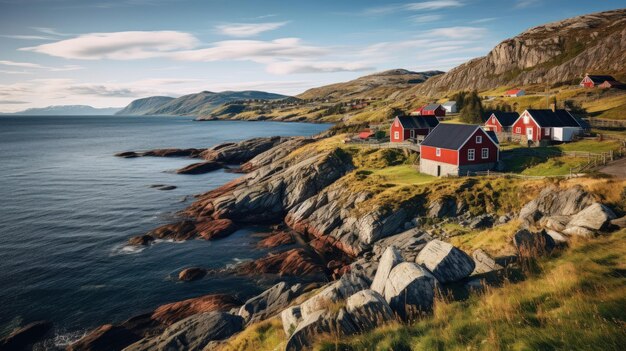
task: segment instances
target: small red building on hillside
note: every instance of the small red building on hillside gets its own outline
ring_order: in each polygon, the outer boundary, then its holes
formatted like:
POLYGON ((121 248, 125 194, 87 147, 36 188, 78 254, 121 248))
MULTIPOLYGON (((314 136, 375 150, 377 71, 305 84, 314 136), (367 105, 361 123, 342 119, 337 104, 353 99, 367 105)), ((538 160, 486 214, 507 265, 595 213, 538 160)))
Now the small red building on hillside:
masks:
POLYGON ((487 119, 484 126, 486 130, 488 130, 500 133, 505 132, 510 132, 513 124, 519 117, 519 113, 515 112, 508 112, 494 111, 487 119))
POLYGON ((602 84, 607 81, 612 82, 616 82, 615 78, 609 75, 592 75, 586 74, 584 78, 582 80, 580 84, 580 86, 587 88, 593 88, 602 84))
POLYGON ((530 140, 536 142, 544 140, 563 141, 572 141, 572 139, 583 131, 583 124, 566 110, 538 110, 530 109, 523 112, 515 122, 512 127, 512 134, 517 136, 523 140, 530 140))
POLYGON ((520 89, 513 89, 506 91, 504 95, 508 97, 517 97, 525 95, 525 91, 520 89))
POLYGON ((411 115, 426 116, 430 116, 445 117, 446 111, 446 110, 442 105, 438 104, 428 104, 423 106, 418 109, 411 112, 411 115))
POLYGON ((397 116, 392 123, 390 129, 390 142, 403 142, 410 139, 417 139, 422 138, 429 134, 431 130, 437 126, 439 122, 435 116, 397 116))
POLYGON ((463 175, 473 171, 482 171, 494 169, 499 159, 499 145, 495 135, 487 133, 479 125, 451 124, 441 123, 427 136, 420 146, 420 172, 436 176, 455 175, 453 176, 463 175))

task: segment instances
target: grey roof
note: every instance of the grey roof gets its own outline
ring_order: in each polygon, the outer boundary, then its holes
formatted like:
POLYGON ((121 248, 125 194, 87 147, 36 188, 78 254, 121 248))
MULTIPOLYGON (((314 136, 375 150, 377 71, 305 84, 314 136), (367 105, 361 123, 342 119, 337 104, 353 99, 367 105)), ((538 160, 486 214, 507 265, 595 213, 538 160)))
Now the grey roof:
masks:
POLYGON ((478 125, 458 124, 440 123, 437 127, 432 130, 424 140, 421 145, 456 150, 460 149, 476 130, 480 128, 478 125))
POLYGON ((485 131, 488 136, 497 144, 499 144, 499 141, 497 135, 494 131, 485 131))
POLYGON ((534 109, 529 109, 528 112, 537 123, 542 127, 582 127, 579 123, 570 113, 565 110, 559 110, 553 111, 549 109, 536 110, 534 109))
POLYGON ((438 119, 434 116, 397 116, 403 128, 408 129, 421 129, 432 128, 436 127, 439 123, 438 119))
POLYGON ((429 111, 437 109, 440 105, 441 104, 432 103, 434 104, 429 104, 425 105, 422 109, 423 110, 429 111))
MULTIPOLYGON (((519 118, 519 113, 515 112, 509 112, 495 111, 491 114, 495 116, 499 122, 503 127, 508 127, 512 126, 515 121, 519 118)), ((491 117, 491 115, 488 116, 491 117)))
POLYGON ((605 81, 615 81, 615 78, 609 75, 588 75, 589 78, 596 84, 600 84, 604 82, 605 81))
POLYGON ((444 103, 443 106, 451 106, 456 105, 456 101, 448 101, 444 103))

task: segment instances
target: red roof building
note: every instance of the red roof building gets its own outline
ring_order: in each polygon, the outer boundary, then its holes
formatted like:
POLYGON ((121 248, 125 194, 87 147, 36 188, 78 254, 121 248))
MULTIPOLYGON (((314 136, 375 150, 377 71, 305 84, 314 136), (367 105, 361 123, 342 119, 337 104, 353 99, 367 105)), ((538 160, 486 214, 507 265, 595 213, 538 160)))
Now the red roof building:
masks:
POLYGON ((359 132, 358 136, 359 138, 364 140, 369 139, 369 138, 374 136, 375 134, 374 132, 369 129, 365 129, 360 132, 359 132))
POLYGON ((489 117, 485 123, 485 129, 488 130, 500 133, 505 132, 510 132, 512 124, 519 118, 519 113, 515 112, 508 112, 494 111, 489 117))
POLYGON ((427 136, 420 146, 420 172, 436 176, 455 176, 464 175, 469 172, 482 171, 494 169, 499 159, 499 145, 495 134, 489 134, 477 125, 453 124, 441 123, 427 136))
POLYGON ((505 92, 505 96, 510 97, 517 97, 525 95, 525 91, 520 89, 512 89, 505 92))
POLYGON ((612 82, 616 82, 615 78, 609 75, 592 75, 586 74, 584 78, 582 80, 580 84, 580 86, 587 88, 593 88, 599 86, 605 82, 607 81, 612 82))
POLYGON ((437 126, 439 122, 435 116, 397 116, 391 125, 390 130, 390 142, 403 142, 410 139, 416 140, 416 139, 424 137, 429 134, 431 130, 437 126))
POLYGON ((427 104, 411 112, 411 115, 424 116, 430 116, 445 117, 446 111, 446 110, 442 105, 438 104, 427 104))
POLYGON ((513 123, 511 131, 513 135, 518 137, 523 140, 528 140, 538 142, 543 140, 552 141, 570 141, 582 132, 584 128, 581 122, 566 110, 536 110, 530 109, 523 112, 517 120, 513 123))

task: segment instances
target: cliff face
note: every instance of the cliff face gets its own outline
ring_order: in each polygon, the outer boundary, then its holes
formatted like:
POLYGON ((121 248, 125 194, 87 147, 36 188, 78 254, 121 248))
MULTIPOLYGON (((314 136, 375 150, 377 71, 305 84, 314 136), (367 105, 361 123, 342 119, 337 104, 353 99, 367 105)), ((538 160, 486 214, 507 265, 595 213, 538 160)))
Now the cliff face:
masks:
POLYGON ((626 56, 622 54, 626 49, 626 8, 576 17, 532 28, 513 38, 503 41, 484 57, 474 59, 453 69, 445 74, 431 79, 413 90, 418 93, 432 95, 441 92, 471 89, 487 89, 504 86, 539 84, 551 84, 579 79, 587 72, 599 72, 619 75, 626 72, 626 56))
POLYGON ((116 115, 143 115, 148 114, 152 111, 166 104, 175 99, 171 97, 161 96, 153 96, 146 98, 138 99, 133 101, 123 109, 117 112, 116 115))

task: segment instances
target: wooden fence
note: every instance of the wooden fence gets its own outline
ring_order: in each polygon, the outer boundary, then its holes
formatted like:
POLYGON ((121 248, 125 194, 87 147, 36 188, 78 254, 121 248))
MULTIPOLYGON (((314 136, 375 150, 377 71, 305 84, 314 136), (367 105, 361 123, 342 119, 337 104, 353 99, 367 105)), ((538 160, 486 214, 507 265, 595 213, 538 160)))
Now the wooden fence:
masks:
POLYGON ((612 120, 608 119, 588 118, 587 121, 591 127, 599 128, 614 129, 622 129, 626 128, 626 120, 612 120))
POLYGON ((420 153, 420 148, 419 144, 404 142, 400 143, 396 142, 392 143, 392 142, 365 141, 356 140, 352 140, 345 142, 347 143, 367 146, 372 148, 383 149, 404 149, 409 150, 420 153))

